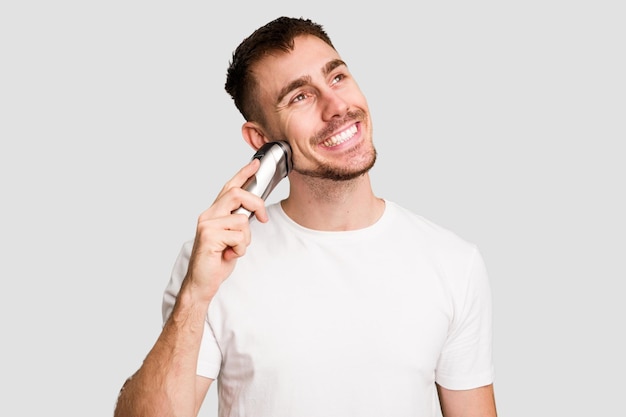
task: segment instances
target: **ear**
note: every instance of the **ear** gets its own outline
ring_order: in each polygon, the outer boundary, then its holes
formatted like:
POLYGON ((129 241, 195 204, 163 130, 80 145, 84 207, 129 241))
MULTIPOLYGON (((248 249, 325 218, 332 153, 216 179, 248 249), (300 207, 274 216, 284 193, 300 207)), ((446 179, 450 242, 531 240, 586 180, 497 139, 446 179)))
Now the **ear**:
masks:
POLYGON ((261 128, 256 123, 252 122, 245 122, 242 126, 242 135, 244 139, 256 152, 261 146, 270 141, 266 136, 261 128))

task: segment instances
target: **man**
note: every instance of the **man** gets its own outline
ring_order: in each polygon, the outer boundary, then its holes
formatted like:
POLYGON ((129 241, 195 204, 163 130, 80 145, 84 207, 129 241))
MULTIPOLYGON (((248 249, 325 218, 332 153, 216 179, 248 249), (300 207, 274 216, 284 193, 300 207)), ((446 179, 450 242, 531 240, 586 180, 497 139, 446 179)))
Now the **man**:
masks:
POLYGON ((115 416, 196 416, 213 380, 218 379, 219 415, 267 417, 431 416, 440 406, 445 417, 495 416, 491 346, 491 304, 489 286, 481 256, 473 244, 373 193, 368 172, 376 160, 368 103, 322 27, 308 20, 280 17, 257 30, 236 49, 228 71, 226 89, 245 118, 241 134, 254 150, 275 139, 288 141, 293 151, 293 170, 289 176, 289 196, 281 202, 265 207, 264 201, 240 187, 259 168, 257 159, 241 169, 222 189, 212 206, 199 216, 195 239, 183 246, 164 297, 164 329, 139 370, 122 387, 115 416), (241 206, 256 214, 249 222, 247 215, 231 213, 241 206))

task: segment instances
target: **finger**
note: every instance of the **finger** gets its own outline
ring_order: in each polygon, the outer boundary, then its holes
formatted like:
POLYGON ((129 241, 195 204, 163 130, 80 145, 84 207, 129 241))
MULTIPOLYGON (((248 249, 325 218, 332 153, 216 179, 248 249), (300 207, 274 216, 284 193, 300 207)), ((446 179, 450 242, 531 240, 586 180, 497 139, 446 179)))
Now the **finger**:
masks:
POLYGON ((256 158, 240 169, 222 188, 212 205, 200 216, 204 218, 219 217, 226 215, 243 206, 250 211, 254 211, 265 203, 260 198, 246 191, 241 188, 249 178, 253 176, 259 168, 260 163, 256 158))
POLYGON ((269 220, 266 209, 265 203, 262 199, 263 202, 259 205, 257 207, 254 211, 254 215, 257 219, 259 221, 262 223, 266 223, 269 220))
POLYGON ((260 161, 256 158, 255 158, 243 167, 226 183, 218 194, 216 200, 233 188, 241 188, 247 180, 249 178, 257 172, 260 166, 260 161))
POLYGON ((237 214, 233 212, 239 208, 243 207, 250 212, 259 212, 261 217, 265 215, 265 203, 263 199, 241 188, 233 187, 222 195, 206 210, 199 216, 199 220, 206 220, 214 218, 221 218, 232 214, 246 220, 248 219, 248 214, 237 214))
POLYGON ((199 219, 197 227, 196 238, 202 251, 214 253, 221 252, 227 247, 240 247, 249 245, 251 238, 249 223, 245 216, 230 215, 219 218, 203 219, 199 219))

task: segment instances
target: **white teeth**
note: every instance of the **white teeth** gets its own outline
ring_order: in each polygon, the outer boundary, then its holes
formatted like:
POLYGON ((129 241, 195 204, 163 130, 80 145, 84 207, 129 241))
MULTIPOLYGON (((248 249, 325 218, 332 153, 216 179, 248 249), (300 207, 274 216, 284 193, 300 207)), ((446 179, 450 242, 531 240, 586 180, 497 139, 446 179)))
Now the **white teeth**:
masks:
POLYGON ((341 133, 330 138, 323 142, 324 147, 332 147, 344 142, 354 136, 357 132, 357 128, 354 124, 353 126, 341 133))

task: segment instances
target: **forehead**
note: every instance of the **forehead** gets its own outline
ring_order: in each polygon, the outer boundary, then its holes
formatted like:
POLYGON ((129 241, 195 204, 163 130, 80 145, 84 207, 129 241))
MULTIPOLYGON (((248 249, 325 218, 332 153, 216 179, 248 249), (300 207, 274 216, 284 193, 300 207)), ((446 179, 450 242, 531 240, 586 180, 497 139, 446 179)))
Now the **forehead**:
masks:
POLYGON ((323 76, 325 67, 330 62, 341 58, 335 49, 317 37, 307 35, 296 37, 294 41, 294 49, 288 52, 276 51, 266 56, 254 65, 253 72, 263 95, 269 98, 276 98, 277 94, 287 85, 297 79, 304 77, 315 79, 323 76))

